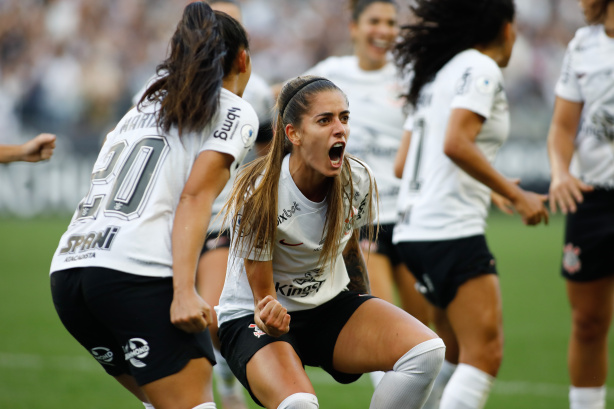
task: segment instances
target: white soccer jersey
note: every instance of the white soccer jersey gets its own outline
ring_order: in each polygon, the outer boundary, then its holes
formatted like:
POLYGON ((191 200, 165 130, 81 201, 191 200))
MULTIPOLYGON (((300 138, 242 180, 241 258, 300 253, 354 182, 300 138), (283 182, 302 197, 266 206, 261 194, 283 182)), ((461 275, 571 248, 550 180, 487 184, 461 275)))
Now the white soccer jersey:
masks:
MULTIPOLYGON (((252 73, 243 94, 242 98, 248 102, 255 111, 260 123, 265 123, 271 120, 272 112, 274 104, 274 98, 271 89, 264 79, 256 74, 252 73)), ((228 182, 220 194, 215 200, 212 206, 212 216, 208 228, 208 232, 217 232, 221 230, 223 217, 220 213, 230 194, 236 173, 233 172, 228 182)), ((159 76, 153 75, 146 83, 132 98, 132 103, 136 106, 147 89, 159 76)), ((254 149, 244 157, 246 163, 256 158, 254 149)))
POLYGON ((354 217, 350 220, 346 220, 345 230, 333 270, 330 265, 325 266, 319 265, 319 258, 324 240, 323 234, 327 208, 326 201, 318 203, 308 200, 296 186, 289 171, 289 155, 283 160, 278 192, 278 208, 277 231, 273 253, 261 254, 257 257, 253 252, 249 254, 238 252, 238 258, 231 257, 228 263, 226 279, 219 304, 216 308, 220 325, 229 320, 254 313, 254 299, 247 279, 243 258, 266 261, 273 260, 273 275, 277 298, 288 311, 294 311, 312 308, 327 302, 346 288, 349 279, 342 255, 342 251, 350 238, 354 229, 361 227, 366 223, 366 218, 369 189, 369 170, 351 159, 354 191, 353 210, 354 217))
POLYGON ((444 154, 444 139, 449 117, 452 109, 461 108, 477 113, 486 119, 476 140, 476 144, 489 161, 493 161, 498 150, 509 134, 509 114, 501 70, 492 59, 471 48, 456 55, 438 72, 434 80, 423 87, 414 115, 408 119, 406 126, 412 133, 410 147, 404 169, 399 204, 402 217, 393 232, 393 242, 443 240, 465 237, 484 233, 486 219, 490 200, 490 189, 467 174, 444 154))
POLYGON ((583 103, 582 122, 575 140, 575 151, 572 173, 587 183, 592 185, 614 187, 614 39, 607 36, 602 24, 579 29, 568 47, 563 64, 562 71, 554 92, 557 96, 566 100, 583 103))
POLYGON ((108 135, 94 166, 90 191, 80 203, 66 232, 61 239, 52 261, 51 272, 75 267, 98 266, 144 276, 172 276, 171 232, 177 204, 194 162, 202 151, 211 150, 229 154, 236 158, 230 169, 233 174, 255 140, 258 122, 255 112, 249 104, 231 92, 222 89, 218 113, 207 127, 200 133, 187 133, 179 137, 175 128, 166 134, 156 127, 155 105, 145 106, 140 112, 135 108, 129 111, 108 135))
POLYGON ((330 57, 310 69, 306 74, 321 76, 329 79, 345 92, 349 100, 350 118, 350 135, 347 146, 348 152, 364 160, 373 171, 378 185, 380 202, 379 222, 383 224, 395 223, 398 219, 396 209, 400 184, 400 180, 394 176, 393 169, 394 160, 402 137, 404 117, 403 108, 404 100, 400 97, 404 91, 398 72, 391 62, 379 70, 367 71, 360 69, 356 55, 355 56, 330 57))

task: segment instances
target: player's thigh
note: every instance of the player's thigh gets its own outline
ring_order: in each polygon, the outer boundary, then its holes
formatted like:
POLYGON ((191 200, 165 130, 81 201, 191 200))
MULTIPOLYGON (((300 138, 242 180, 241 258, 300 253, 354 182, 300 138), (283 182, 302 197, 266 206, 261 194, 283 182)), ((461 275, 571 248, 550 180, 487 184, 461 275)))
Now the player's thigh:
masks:
POLYGON ((360 305, 347 322, 338 336, 333 355, 333 363, 335 370, 347 373, 363 373, 378 370, 391 370, 398 359, 415 346, 423 342, 438 337, 435 333, 415 318, 401 309, 380 299, 375 298, 367 301, 360 305))
POLYGON ((205 358, 191 359, 180 371, 173 374, 143 385, 142 388, 153 405, 157 409, 191 409, 205 402, 213 402, 212 381, 211 382, 212 367, 211 363, 205 358))
POLYGON ((365 254, 365 256, 370 283, 371 290, 371 294, 383 300, 394 303, 392 267, 388 258, 382 254, 371 252, 369 255, 365 254))
POLYGON ((296 393, 308 393, 315 394, 313 387, 303 367, 300 359, 291 344, 282 341, 270 343, 256 352, 246 365, 246 375, 252 394, 267 408, 277 408, 282 401, 289 396, 296 393))
POLYGON ((484 274, 473 278, 462 284, 458 289, 456 296, 446 309, 447 316, 456 336, 460 347, 461 362, 464 354, 479 355, 486 352, 485 346, 493 346, 497 349, 502 348, 503 338, 502 315, 502 304, 498 276, 494 274, 484 274))
POLYGON ((427 326, 432 322, 433 316, 433 307, 426 299, 416 288, 416 279, 413 275, 403 263, 400 263, 394 267, 394 278, 401 303, 402 308, 427 326))

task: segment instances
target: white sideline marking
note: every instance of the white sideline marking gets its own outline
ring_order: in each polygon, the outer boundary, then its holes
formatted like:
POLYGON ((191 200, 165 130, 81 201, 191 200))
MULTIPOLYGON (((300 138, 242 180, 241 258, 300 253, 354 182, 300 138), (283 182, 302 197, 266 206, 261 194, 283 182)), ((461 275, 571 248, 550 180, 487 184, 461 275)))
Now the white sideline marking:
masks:
MULTIPOLYGON (((7 368, 39 371, 45 368, 59 370, 103 373, 101 366, 92 358, 88 356, 59 356, 51 357, 32 354, 0 353, 0 368, 7 368)), ((526 395, 546 397, 568 397, 569 385, 520 381, 507 381, 497 380, 491 393, 502 395, 526 395)), ((309 377, 314 385, 324 385, 336 383, 331 376, 321 370, 309 368, 308 371, 309 377)), ((607 388, 606 395, 608 401, 614 401, 614 388, 607 388)), ((367 376, 358 381, 371 386, 367 376)))

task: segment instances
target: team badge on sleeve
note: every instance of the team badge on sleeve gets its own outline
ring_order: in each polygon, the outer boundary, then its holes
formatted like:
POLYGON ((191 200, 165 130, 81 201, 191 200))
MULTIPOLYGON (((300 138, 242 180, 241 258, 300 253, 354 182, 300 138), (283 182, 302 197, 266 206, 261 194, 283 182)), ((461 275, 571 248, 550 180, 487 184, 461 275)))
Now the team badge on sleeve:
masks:
POLYGON ((254 138, 256 133, 252 125, 246 124, 241 129, 241 136, 244 143, 245 147, 250 147, 253 143, 254 138))
POLYGON ((496 82, 492 79, 486 76, 481 76, 476 79, 476 88, 480 93, 489 94, 493 93, 496 87, 496 82))

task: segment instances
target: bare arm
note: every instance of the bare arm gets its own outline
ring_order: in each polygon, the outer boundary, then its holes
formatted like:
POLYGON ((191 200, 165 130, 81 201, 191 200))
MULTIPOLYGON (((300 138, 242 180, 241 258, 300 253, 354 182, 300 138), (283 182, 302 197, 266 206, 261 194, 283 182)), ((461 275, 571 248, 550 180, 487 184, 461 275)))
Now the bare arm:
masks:
POLYGON ((367 294, 371 292, 367 269, 363 254, 359 244, 359 229, 355 229, 353 234, 346 246, 343 252, 343 256, 350 282, 348 285, 349 290, 367 294))
POLYGON ((48 159, 53 155, 53 151, 55 147, 56 136, 52 134, 42 133, 23 144, 19 145, 0 145, 0 163, 8 163, 16 161, 36 162, 48 159))
POLYGON ((393 167, 394 175, 398 178, 402 178, 403 172, 407 157, 411 139, 412 132, 405 130, 403 133, 401 142, 398 150, 396 155, 393 167))
POLYGON ((469 110, 456 108, 452 110, 447 127, 444 145, 444 153, 457 165, 471 176, 497 193, 510 200, 513 205, 521 215, 524 223, 531 225, 539 224, 542 219, 547 225, 548 219, 548 213, 543 203, 547 198, 547 196, 525 191, 497 171, 490 163, 476 145, 475 141, 484 121, 483 117, 469 110))
POLYGON ((569 168, 575 148, 574 143, 581 116, 583 104, 556 97, 554 110, 547 141, 551 172, 550 199, 550 206, 552 213, 556 212, 557 204, 563 214, 576 211, 576 204, 583 201, 582 192, 592 191, 592 187, 585 184, 570 174, 569 168))
POLYGON ((273 275, 273 265, 272 261, 258 261, 245 259, 245 265, 248 281, 253 294, 255 307, 254 316, 255 324, 263 331, 272 336, 277 337, 289 332, 290 316, 287 311, 279 302, 276 297, 273 275))
POLYGON ((204 330, 211 321, 211 308, 197 293, 195 286, 195 280, 197 264, 206 234, 206 230, 210 221, 212 204, 224 187, 230 176, 230 169, 233 159, 231 155, 213 151, 204 151, 197 158, 181 195, 175 214, 172 233, 173 277, 174 294, 171 309, 171 320, 174 325, 187 332, 199 332, 204 330))

